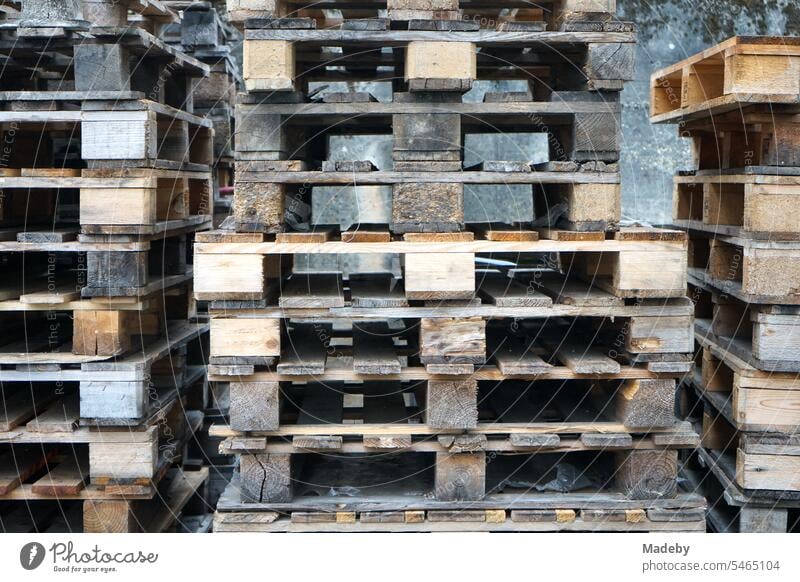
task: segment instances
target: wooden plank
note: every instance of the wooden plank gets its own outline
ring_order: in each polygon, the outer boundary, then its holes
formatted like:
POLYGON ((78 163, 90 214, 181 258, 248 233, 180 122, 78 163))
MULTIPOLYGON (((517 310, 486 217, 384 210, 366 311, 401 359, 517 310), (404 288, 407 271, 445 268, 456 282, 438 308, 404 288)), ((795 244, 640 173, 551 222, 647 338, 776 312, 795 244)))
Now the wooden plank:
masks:
POLYGON ((538 289, 551 297, 556 304, 588 306, 619 306, 624 304, 624 299, 617 297, 606 291, 579 280, 549 277, 541 277, 535 280, 538 289))
POLYGON ((379 375, 392 374, 400 374, 402 363, 396 352, 392 335, 386 323, 361 323, 353 326, 353 368, 356 373, 363 374, 375 374, 379 375))
POLYGON ((26 428, 29 432, 42 433, 46 434, 53 433, 71 432, 77 427, 79 418, 79 399, 78 394, 71 394, 56 401, 41 413, 27 423, 26 428))
POLYGON ((350 275, 349 280, 352 307, 361 308, 408 307, 408 301, 405 296, 401 282, 395 280, 391 273, 359 273, 350 275))
POLYGON ((89 476, 88 463, 86 459, 78 459, 72 457, 65 459, 52 468, 43 476, 32 484, 32 492, 37 495, 43 495, 56 497, 78 495, 80 491, 84 489, 89 476))
POLYGON ((55 454, 56 448, 44 449, 34 446, 17 447, 0 455, 0 495, 7 495, 42 469, 55 454))
POLYGON ((341 274, 337 273, 320 274, 300 273, 294 273, 282 287, 279 302, 279 307, 290 308, 319 308, 344 307, 345 304, 341 281, 341 274))
POLYGON ((328 349, 332 335, 332 325, 327 323, 314 323, 312 324, 294 324, 287 328, 285 340, 277 370, 279 374, 296 375, 321 374, 325 372, 328 349))
POLYGON ((26 422, 39 411, 43 409, 57 397, 52 386, 37 384, 31 384, 29 389, 23 388, 7 395, 6 389, 2 391, 4 403, 0 416, 0 431, 7 431, 26 422))
POLYGON ((520 342, 510 337, 496 348, 492 348, 490 352, 501 373, 508 376, 521 375, 533 375, 548 372, 553 366, 536 353, 533 342, 526 339, 520 342))
POLYGON ((563 340, 561 344, 555 347, 555 357, 571 370, 577 374, 615 374, 620 372, 620 364, 606 355, 602 348, 589 346, 585 347, 579 345, 571 341, 563 340))
POLYGON ((503 276, 486 275, 479 278, 479 295, 491 303, 500 307, 547 307, 552 306, 552 300, 532 287, 526 287, 514 280, 503 276))

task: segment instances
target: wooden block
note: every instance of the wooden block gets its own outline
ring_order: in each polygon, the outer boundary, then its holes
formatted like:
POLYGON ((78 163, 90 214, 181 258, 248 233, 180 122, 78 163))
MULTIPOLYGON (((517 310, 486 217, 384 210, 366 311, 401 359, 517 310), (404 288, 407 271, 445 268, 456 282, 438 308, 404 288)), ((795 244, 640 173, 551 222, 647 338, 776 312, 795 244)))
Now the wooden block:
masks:
POLYGON ((241 454, 240 459, 240 480, 243 496, 254 502, 270 502, 276 503, 292 501, 291 454, 241 454))
POLYGON ((800 337, 800 327, 795 322, 794 317, 783 318, 779 316, 771 316, 767 314, 758 314, 753 324, 751 337, 753 357, 763 361, 794 360, 794 355, 800 347, 799 343, 800 337))
POLYGON ((763 507, 746 505, 739 508, 739 533, 786 533, 788 526, 788 510, 776 507, 763 507))
POLYGON ((81 123, 81 157, 86 160, 109 160, 156 159, 159 144, 155 121, 155 115, 145 111, 140 112, 136 111, 118 119, 107 119, 96 121, 87 111, 86 120, 81 123))
POLYGON ((404 256, 405 260, 404 280, 406 297, 412 300, 447 300, 470 299, 475 295, 475 280, 474 253, 409 253, 404 256))
POLYGON ((280 397, 279 382, 254 382, 248 383, 230 382, 230 425, 233 430, 242 431, 270 431, 279 429, 280 397))
POLYGON ((676 423, 675 404, 676 385, 673 379, 641 379, 639 380, 628 380, 618 389, 616 397, 617 417, 626 427, 639 428, 670 427, 676 423))
POLYGON ((553 510, 512 510, 511 515, 512 521, 517 522, 545 522, 568 523, 574 521, 576 517, 575 511, 570 509, 555 509, 553 510))
POLYGON ((81 418, 102 419, 139 419, 148 411, 148 383, 141 381, 80 381, 80 414, 81 418))
POLYGON ((583 71, 590 88, 604 88, 603 81, 629 81, 634 79, 635 57, 635 43, 609 43, 588 43, 586 59, 583 67, 583 71))
POLYGON ((602 223, 605 230, 617 225, 621 218, 621 192, 619 184, 574 184, 567 186, 564 190, 562 197, 567 202, 568 208, 566 215, 566 220, 573 224, 588 223, 602 223))
POLYGON ((684 250, 658 252, 644 252, 634 251, 620 252, 614 271, 614 283, 615 292, 624 296, 638 296, 642 297, 655 296, 660 297, 683 296, 686 292, 687 257, 684 250))
POLYGON ((645 523, 648 519, 648 514, 642 509, 630 509, 625 511, 625 521, 628 523, 645 523))
POLYGON ((583 509, 580 514, 583 522, 626 522, 626 510, 594 509, 583 509))
MULTIPOLYGON (((287 142, 287 133, 283 124, 283 119, 281 115, 264 113, 248 109, 241 105, 236 105, 236 120, 235 149, 237 153, 258 153, 266 160, 279 160, 287 155, 289 146, 287 142)), ((237 162, 237 166, 242 165, 246 170, 249 166, 246 162, 237 162)))
POLYGON ((635 316, 630 318, 626 338, 626 350, 635 353, 691 353, 694 349, 694 335, 693 318, 689 316, 667 316, 647 317, 635 316))
POLYGON ((81 188, 80 197, 80 225, 148 225, 156 222, 156 190, 151 188, 81 188), (115 204, 108 204, 113 199, 115 204))
POLYGON ((128 51, 124 45, 111 43, 106 44, 78 43, 73 50, 73 59, 75 86, 75 91, 130 91, 131 70, 128 51))
POLYGON ((486 462, 485 453, 466 453, 460 454, 436 453, 435 498, 440 501, 473 500, 482 499, 485 493, 486 462))
POLYGON ((486 321, 480 317, 471 318, 422 318, 420 322, 419 342, 420 348, 420 359, 425 363, 468 363, 477 364, 484 363, 486 359, 486 321))
POLYGON ((416 183, 393 184, 392 197, 392 217, 391 230, 396 233, 417 232, 456 232, 464 229, 463 185, 455 183, 425 184, 416 183))
POLYGON ((797 95, 800 91, 800 56, 768 54, 746 54, 746 48, 741 52, 731 54, 725 57, 724 68, 724 86, 723 90, 725 94, 738 94, 797 95))
POLYGON ((800 455, 782 454, 757 454, 745 452, 740 447, 737 451, 736 474, 736 481, 742 488, 754 490, 793 491, 800 491, 800 455))
POLYGON ((273 91, 294 90, 295 64, 295 47, 293 43, 286 41, 256 40, 245 40, 243 55, 243 74, 246 91, 273 91))
POLYGON ((147 285, 149 276, 148 252, 141 251, 95 251, 87 252, 87 287, 107 290, 111 293, 114 289, 143 287, 147 285))
POLYGON ((676 450, 632 450, 617 453, 617 470, 615 476, 615 482, 620 491, 625 495, 634 499, 648 499, 671 498, 677 494, 677 475, 678 463, 676 450))
POLYGON ((235 185, 235 191, 233 203, 233 213, 237 231, 244 232, 253 232, 276 233, 283 229, 284 221, 285 186, 281 184, 237 181, 235 185))
POLYGON ((461 161, 461 115, 445 113, 421 113, 419 114, 397 114, 392 116, 393 134, 393 149, 395 161, 461 161))
POLYGON ((195 253, 194 260, 194 296, 200 300, 250 300, 263 298, 265 293, 265 258, 261 255, 229 254, 205 254, 195 253))
POLYGON ((425 511, 412 510, 414 511, 405 511, 404 513, 405 523, 423 523, 425 520, 425 511))
POLYGON ((467 429, 476 427, 478 418, 477 401, 478 383, 473 379, 458 381, 428 380, 427 405, 425 411, 425 423, 432 428, 444 429, 457 428, 467 429))
POLYGON ((132 502, 126 501, 102 500, 85 500, 83 504, 83 533, 132 533, 141 531, 141 526, 132 510, 132 502))
POLYGON ((89 476, 93 484, 101 484, 143 479, 147 480, 154 477, 158 467, 159 455, 158 442, 154 437, 152 441, 137 443, 103 442, 90 442, 89 447, 89 476))
POLYGON ((437 439, 440 445, 447 448, 448 452, 452 454, 478 452, 486 450, 488 442, 486 435, 480 434, 459 434, 455 435, 439 435, 437 439))
MULTIPOLYGON (((777 297, 797 295, 798 291, 797 281, 800 276, 800 263, 797 259, 796 251, 792 250, 761 248, 755 248, 744 254, 742 273, 742 292, 750 294, 777 297)), ((712 244, 712 262, 715 250, 719 247, 712 244)))
POLYGON ((497 510, 486 510, 486 516, 485 521, 488 523, 504 523, 506 519, 506 511, 502 509, 497 510))
POLYGON ((123 311, 101 311, 77 310, 73 313, 73 332, 72 353, 82 355, 115 356, 126 352, 131 348, 130 317, 123 311))
POLYGON ((406 50, 405 81, 420 80, 447 80, 466 81, 470 83, 477 78, 477 49, 473 43, 461 42, 412 41, 408 43, 406 50))
POLYGON ((272 318, 212 318, 210 333, 210 357, 237 357, 275 357, 280 356, 280 320, 272 318))

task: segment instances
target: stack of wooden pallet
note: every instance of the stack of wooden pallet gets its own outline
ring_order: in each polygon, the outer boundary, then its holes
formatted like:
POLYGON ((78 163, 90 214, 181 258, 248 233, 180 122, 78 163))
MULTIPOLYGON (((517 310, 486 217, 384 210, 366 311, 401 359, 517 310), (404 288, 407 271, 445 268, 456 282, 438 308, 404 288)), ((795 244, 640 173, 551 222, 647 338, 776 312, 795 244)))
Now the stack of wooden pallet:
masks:
POLYGON ((700 466, 688 473, 707 490, 711 504, 710 521, 718 530, 785 532, 797 527, 800 504, 800 445, 796 432, 800 426, 800 366, 796 352, 800 328, 800 218, 796 205, 800 200, 800 128, 797 117, 800 104, 800 38, 736 37, 652 75, 652 122, 680 123, 681 135, 692 138, 694 167, 675 176, 673 222, 690 233, 689 272, 690 294, 696 305, 697 367, 688 391, 698 416, 702 416, 703 443, 696 456, 700 466))
POLYGON ((194 113, 211 120, 214 128, 214 214, 220 217, 218 222, 230 213, 233 184, 233 142, 235 97, 237 84, 241 84, 241 75, 231 50, 232 42, 241 42, 237 31, 227 23, 223 23, 211 3, 204 1, 166 1, 167 5, 181 12, 180 23, 164 27, 161 38, 209 66, 209 75, 199 79, 193 90, 194 113))
POLYGON ((201 423, 207 384, 203 368, 209 326, 196 322, 188 250, 194 231, 210 227, 211 168, 213 132, 211 122, 192 113, 192 88, 197 77, 207 76, 209 67, 158 40, 158 28, 178 16, 155 0, 89 2, 26 0, 19 14, 0 23, 0 52, 4 63, 0 103, 3 155, 0 170, 0 255, 6 280, 0 286, 0 378, 3 402, 0 415, 0 529, 8 531, 160 531, 172 527, 185 504, 204 487, 208 470, 185 456, 187 444, 201 423))
POLYGON ((244 76, 247 92, 238 96, 234 211, 231 229, 200 233, 195 249, 195 295, 211 304, 210 380, 229 383, 229 425, 212 427, 224 453, 238 455, 240 468, 218 504, 215 531, 649 530, 704 530, 704 499, 677 489, 678 451, 699 442, 690 424, 675 419, 676 379, 691 367, 692 309, 686 295, 686 240, 683 232, 640 228, 619 229, 618 92, 631 74, 635 34, 608 11, 612 3, 559 2, 542 11, 488 9, 487 18, 473 17, 472 2, 388 1, 388 18, 351 18, 349 1, 326 3, 341 10, 342 22, 326 23, 317 18, 273 18, 292 6, 250 1, 244 26, 244 76), (464 185, 525 185, 537 214, 515 224, 477 224, 465 219, 464 185), (489 132, 541 134, 550 151, 543 162, 483 158, 475 167, 463 168, 464 136, 489 132), (387 198, 363 210, 351 228, 321 224, 315 217, 318 186, 385 187, 387 198), (389 168, 355 156, 335 141, 360 134, 385 135, 393 145, 389 168), (352 90, 354 81, 372 81, 389 94, 383 98, 352 90), (603 4, 604 13, 565 14, 557 8, 603 4))

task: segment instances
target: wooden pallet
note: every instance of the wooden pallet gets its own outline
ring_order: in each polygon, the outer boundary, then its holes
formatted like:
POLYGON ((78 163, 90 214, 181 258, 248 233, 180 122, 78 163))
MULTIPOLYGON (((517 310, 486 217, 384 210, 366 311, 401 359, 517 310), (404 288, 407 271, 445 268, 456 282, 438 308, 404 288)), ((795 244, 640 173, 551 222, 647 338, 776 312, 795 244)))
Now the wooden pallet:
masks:
POLYGON ((378 320, 367 310, 370 320, 354 324, 345 318, 284 320, 258 314, 216 314, 211 321, 210 362, 212 375, 253 376, 256 367, 275 366, 274 378, 292 380, 291 376, 344 377, 410 379, 440 375, 471 376, 479 365, 484 379, 592 374, 613 377, 621 372, 620 361, 629 364, 631 373, 678 374, 688 371, 693 347, 692 316, 634 317, 620 321, 575 319, 563 323, 546 319, 486 320, 482 318, 424 318, 417 320, 378 320))
POLYGON ((205 369, 197 365, 199 346, 194 345, 203 341, 207 325, 176 322, 169 326, 163 338, 143 346, 142 351, 115 359, 104 357, 76 355, 69 353, 53 353, 31 354, 25 352, 3 354, 0 378, 9 388, 9 394, 16 389, 18 398, 14 408, 6 411, 7 420, 3 423, 6 431, 25 422, 50 401, 46 397, 41 403, 36 395, 45 397, 53 392, 51 384, 61 382, 79 382, 81 422, 91 425, 114 426, 137 426, 158 408, 159 403, 171 400, 204 374, 205 369), (42 385, 32 393, 25 389, 31 382, 42 385))
POLYGON ((707 397, 729 412, 732 421, 739 430, 786 433, 795 432, 800 424, 800 416, 797 411, 800 401, 800 385, 795 374, 787 373, 760 372, 732 354, 725 344, 721 345, 715 342, 712 336, 706 335, 708 328, 702 320, 698 321, 697 340, 703 348, 695 382, 707 397))
POLYGON ((325 136, 367 133, 394 136, 394 166, 418 166, 426 170, 437 168, 432 162, 440 162, 438 169, 446 169, 461 159, 464 134, 503 131, 507 133, 549 133, 554 162, 598 160, 612 162, 619 159, 617 130, 620 107, 616 94, 574 90, 551 89, 546 94, 522 91, 491 91, 484 94, 480 103, 449 94, 396 92, 390 97, 379 101, 370 93, 359 91, 323 91, 310 96, 301 92, 267 94, 243 93, 238 94, 237 116, 242 129, 237 136, 238 159, 275 160, 287 159, 287 152, 295 157, 306 149, 330 151, 317 136, 318 146, 312 141, 317 133, 324 132, 325 136))
POLYGON ((137 499, 151 498, 159 481, 175 463, 180 462, 188 441, 202 424, 202 412, 184 410, 182 400, 172 400, 135 430, 104 430, 100 432, 78 427, 77 393, 67 395, 23 426, 0 433, 0 443, 0 454, 1 463, 0 500, 23 500, 34 501, 51 499, 74 500, 99 500, 126 497, 137 499))
POLYGON ((692 461, 685 463, 680 474, 687 483, 687 488, 706 497, 708 505, 707 522, 711 531, 722 533, 784 533, 795 532, 800 524, 800 509, 775 502, 763 502, 746 498, 731 480, 723 469, 706 452, 700 451, 692 461))
POLYGON ((392 103, 377 102, 365 93, 335 93, 323 97, 324 103, 289 103, 277 93, 268 102, 257 94, 240 95, 237 111, 237 173, 234 215, 237 231, 276 232, 285 229, 285 214, 313 201, 315 193, 330 195, 326 187, 347 185, 355 195, 371 201, 358 218, 359 222, 390 224, 392 232, 464 231, 464 185, 502 184, 530 190, 538 223, 549 227, 564 224, 579 230, 614 230, 620 218, 618 119, 618 104, 589 93, 565 92, 551 95, 552 102, 534 102, 530 95, 490 94, 486 103, 462 103, 458 96, 444 100, 397 92, 392 103), (547 135, 550 161, 533 166, 527 161, 485 160, 464 170, 462 160, 464 143, 471 133, 507 131, 509 139, 533 132, 547 135), (377 170, 371 162, 362 160, 339 160, 329 138, 362 134, 393 136, 393 168, 377 170), (284 199, 291 198, 293 208, 286 208, 284 199))
MULTIPOLYGON (((113 169, 19 168, 16 173, 7 168, 0 177, 0 186, 9 198, 12 211, 4 214, 4 227, 22 225, 19 230, 27 230, 29 212, 44 217, 56 217, 60 207, 75 203, 79 204, 78 221, 82 234, 156 234, 185 225, 210 223, 211 218, 212 178, 210 172, 193 172, 137 168, 113 169), (113 197, 115 204, 108 204, 109 197, 113 197)), ((71 224, 59 224, 60 228, 69 229, 71 224)))
MULTIPOLYGON (((312 29, 309 21, 307 29, 254 28, 245 30, 243 75, 246 91, 284 91, 303 90, 308 81, 395 80, 396 85, 410 91, 467 92, 476 81, 505 79, 526 80, 533 76, 550 77, 550 85, 569 90, 621 90, 624 82, 633 78, 633 50, 635 38, 632 32, 513 32, 445 30, 420 30, 329 30, 312 29), (502 67, 492 52, 499 47, 503 49, 502 67), (322 47, 343 47, 344 52, 330 52, 322 47), (394 68, 376 76, 378 66, 394 68), (401 49, 391 53, 381 53, 383 47, 401 49)), ((462 28, 457 21, 452 27, 462 28)))
POLYGON ((176 527, 184 531, 208 531, 209 526, 204 524, 194 515, 185 515, 183 511, 187 504, 203 488, 208 472, 208 467, 196 471, 172 470, 163 478, 159 488, 159 495, 152 499, 62 500, 49 501, 45 500, 0 501, 0 531, 7 533, 124 533, 145 531, 151 533, 174 531, 176 527))
POLYGON ((79 29, 89 24, 89 19, 93 22, 113 22, 117 24, 128 24, 129 17, 132 27, 137 25, 144 27, 178 21, 178 14, 160 0, 122 0, 118 2, 100 3, 87 9, 87 14, 79 6, 67 0, 30 0, 23 5, 19 15, 24 27, 33 28, 46 28, 79 29))
MULTIPOLYGON (((397 447, 408 445, 413 437, 458 431, 466 429, 482 434, 537 428, 540 432, 552 428, 553 432, 539 438, 542 447, 559 446, 557 434, 573 430, 634 432, 638 429, 656 432, 674 429, 675 380, 666 377, 645 379, 549 380, 493 380, 433 378, 426 381, 327 381, 313 376, 301 383, 240 379, 230 383, 230 425, 235 430, 301 438, 308 433, 318 435, 361 435, 365 438, 386 436, 385 448, 391 448, 390 441, 398 435, 397 447)), ((524 448, 523 439, 516 443, 516 447, 524 448)))
POLYGON ((396 509, 384 510, 381 498, 369 499, 363 509, 339 510, 333 507, 300 507, 292 510, 273 511, 267 508, 253 508, 254 504, 242 503, 236 485, 232 482, 221 499, 214 517, 213 532, 412 532, 465 531, 510 532, 559 531, 590 532, 705 531, 705 501, 699 495, 683 494, 672 500, 661 500, 653 502, 628 501, 613 493, 532 495, 514 498, 520 509, 508 509, 510 500, 502 495, 488 496, 486 502, 476 506, 447 508, 447 503, 417 503, 412 499, 406 501, 408 507, 423 507, 423 509, 396 509))
POLYGON ((799 372, 800 367, 795 358, 795 338, 798 334, 797 307, 782 305, 749 305, 710 288, 690 286, 690 296, 696 300, 697 335, 706 338, 748 366, 767 372, 799 372))
POLYGON ((707 232, 689 229, 689 274, 695 285, 712 287, 743 302, 756 304, 793 305, 800 303, 796 284, 800 246, 797 241, 762 241, 724 235, 713 235, 707 232))
POLYGON ((5 92, 0 97, 6 102, 29 98, 35 103, 64 102, 68 103, 83 102, 83 108, 79 110, 68 109, 33 111, 0 110, 0 123, 6 132, 16 125, 25 129, 14 130, 21 147, 15 147, 7 168, 33 168, 39 166, 52 167, 51 163, 44 163, 41 159, 49 151, 36 146, 41 143, 48 144, 51 131, 73 131, 70 141, 80 145, 80 158, 94 169, 113 169, 142 167, 152 169, 174 169, 208 171, 213 159, 213 130, 211 121, 162 104, 147 100, 118 101, 114 95, 107 97, 115 101, 85 101, 85 99, 103 99, 98 95, 80 93, 39 91, 27 93, 5 92), (21 146, 31 141, 31 148, 21 146))
POLYGON ((364 242, 315 241, 313 236, 306 239, 313 242, 257 242, 260 235, 213 232, 198 239, 195 245, 195 294, 198 299, 207 300, 220 299, 255 300, 269 297, 270 284, 282 271, 281 262, 272 256, 312 253, 330 254, 377 253, 403 255, 403 275, 406 298, 414 300, 470 300, 477 295, 480 279, 476 277, 474 262, 477 253, 491 253, 494 259, 509 255, 518 259, 524 254, 560 253, 554 262, 566 271, 587 277, 593 284, 620 297, 683 297, 686 291, 685 234, 675 231, 633 229, 616 232, 613 240, 573 240, 582 237, 560 236, 564 231, 545 230, 543 234, 551 239, 534 241, 498 241, 475 237, 471 240, 447 241, 447 235, 432 235, 433 242, 418 242, 408 235, 404 241, 364 242))
MULTIPOLYGON (((157 38, 152 32, 126 23, 115 26, 98 22, 97 27, 85 23, 83 31, 67 26, 26 26, 26 20, 0 24, 0 54, 5 55, 17 73, 8 79, 7 90, 15 89, 24 93, 45 90, 104 100, 123 99, 148 99, 189 112, 192 112, 192 92, 196 79, 209 75, 208 66, 157 38)), ((124 8, 121 2, 115 7, 124 8)), ((100 7, 104 3, 93 3, 100 7)))
POLYGON ((687 121, 712 116, 755 104, 797 104, 800 100, 800 84, 797 73, 800 69, 800 40, 791 37, 741 36, 732 38, 680 62, 655 72, 651 76, 651 123, 687 121))
POLYGON ((784 433, 746 432, 740 429, 729 400, 717 393, 705 391, 698 393, 702 399, 702 421, 701 454, 721 468, 743 493, 752 498, 764 502, 786 501, 796 505, 800 502, 800 482, 797 478, 800 459, 798 453, 798 438, 794 432, 784 433))
POLYGON ((506 0, 490 3, 467 0, 381 0, 366 3, 349 0, 328 0, 313 3, 306 0, 260 0, 256 2, 239 0, 228 0, 227 5, 230 22, 240 27, 247 27, 249 19, 281 19, 276 26, 290 26, 290 22, 304 18, 312 19, 318 28, 328 28, 340 25, 363 26, 359 21, 366 19, 370 21, 380 20, 384 10, 392 25, 405 24, 411 21, 464 21, 477 27, 514 31, 544 30, 546 26, 554 30, 571 31, 631 31, 631 24, 615 19, 616 0, 600 0, 588 2, 581 0, 546 0, 533 5, 522 0, 506 0), (331 19, 323 13, 324 9, 335 10, 341 14, 340 18, 331 19))
POLYGON ((55 358, 66 355, 86 356, 85 361, 100 360, 127 354, 165 333, 170 321, 191 319, 197 315, 187 280, 185 279, 143 297, 123 297, 92 299, 80 299, 80 285, 64 283, 49 285, 45 282, 38 286, 32 281, 27 281, 24 290, 10 286, 3 290, 0 303, 0 318, 6 334, 0 342, 0 363, 7 354, 26 353, 30 356, 30 365, 45 361, 49 353, 55 358))
POLYGON ((745 238, 773 240, 797 240, 800 236, 800 222, 793 211, 800 198, 800 176, 790 176, 755 174, 704 173, 696 176, 679 175, 674 178, 673 205, 673 225, 680 227, 704 231, 714 234, 745 238))
MULTIPOLYGON (((20 264, 18 272, 28 276, 33 292, 53 284, 65 283, 80 291, 83 298, 137 297, 143 298, 191 279, 192 269, 187 263, 186 251, 190 233, 204 224, 197 221, 182 222, 176 229, 153 235, 123 235, 116 241, 92 235, 78 235, 75 231, 47 230, 19 232, 19 227, 11 227, 5 234, 18 240, 0 241, 0 252, 11 258, 11 264, 20 264), (51 281, 37 267, 54 257, 51 277, 55 280, 51 281), (27 268, 21 268, 23 258, 27 268)), ((5 296, 14 298, 24 294, 24 288, 20 282, 7 284, 5 296)))
MULTIPOLYGON (((349 491, 356 494, 362 489, 375 496, 394 495, 409 498, 416 496, 439 501, 486 503, 486 496, 494 493, 535 491, 537 484, 544 489, 565 492, 588 490, 598 493, 605 490, 612 490, 630 499, 650 499, 673 498, 677 495, 677 449, 643 444, 644 448, 632 448, 633 444, 616 448, 597 445, 594 449, 581 446, 570 452, 524 452, 503 450, 506 441, 483 440, 476 445, 474 436, 460 437, 470 441, 465 448, 441 447, 428 450, 414 446, 397 451, 375 449, 358 444, 352 447, 355 452, 297 448, 290 444, 264 444, 265 439, 242 439, 232 444, 238 452, 240 470, 239 479, 243 500, 262 504, 262 510, 275 503, 273 510, 293 509, 315 491, 349 491), (558 476, 565 480, 560 486, 550 482, 558 476), (573 481, 565 475, 575 472, 578 477, 573 481)), ((406 509, 395 501, 385 504, 385 509, 406 509)))

